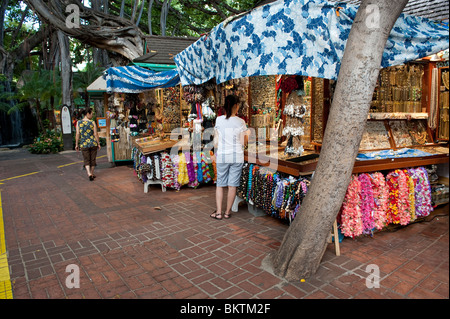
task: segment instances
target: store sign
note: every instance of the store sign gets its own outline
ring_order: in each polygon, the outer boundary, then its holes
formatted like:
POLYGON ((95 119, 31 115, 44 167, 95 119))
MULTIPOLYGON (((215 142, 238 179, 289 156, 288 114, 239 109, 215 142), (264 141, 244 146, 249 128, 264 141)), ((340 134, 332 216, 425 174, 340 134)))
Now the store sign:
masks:
POLYGON ((71 118, 70 114, 69 109, 67 106, 63 106, 61 112, 61 117, 62 133, 65 134, 71 134, 71 118))

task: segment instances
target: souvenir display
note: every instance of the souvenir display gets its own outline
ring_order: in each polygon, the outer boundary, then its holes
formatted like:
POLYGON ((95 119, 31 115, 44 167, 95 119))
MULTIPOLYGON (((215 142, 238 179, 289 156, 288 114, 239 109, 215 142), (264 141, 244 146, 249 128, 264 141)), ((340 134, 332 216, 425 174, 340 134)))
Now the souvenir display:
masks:
POLYGON ((210 160, 210 155, 203 152, 180 152, 176 155, 172 155, 164 151, 145 155, 137 147, 133 147, 132 151, 133 165, 134 171, 139 180, 144 183, 148 180, 161 180, 164 187, 180 190, 185 185, 194 188, 198 187, 200 183, 215 183, 216 178, 215 163, 210 160))
POLYGON ((164 132, 170 132, 174 129, 180 127, 181 123, 180 114, 180 90, 179 86, 176 87, 164 89, 164 100, 163 105, 164 103, 163 112, 163 124, 164 132))
POLYGON ((448 67, 441 69, 441 83, 439 97, 439 119, 438 134, 438 138, 442 140, 449 140, 449 71, 448 67))
POLYGON ((426 124, 420 120, 413 120, 409 121, 403 120, 392 120, 388 122, 393 135, 393 138, 397 147, 410 147, 413 145, 425 145, 428 141, 428 133, 426 128, 426 124))
POLYGON ((389 135, 385 125, 383 121, 368 121, 361 141, 359 149, 362 150, 368 150, 383 149, 390 148, 389 135))
POLYGON ((409 64, 405 65, 389 67, 381 70, 379 75, 378 84, 374 92, 374 97, 372 102, 370 112, 380 112, 395 113, 399 112, 404 113, 417 113, 422 112, 421 100, 422 98, 422 80, 424 72, 422 64, 409 64))
POLYGON ((419 167, 415 168, 390 170, 385 177, 381 172, 359 174, 359 176, 353 175, 340 211, 338 217, 338 221, 341 230, 344 236, 353 238, 363 235, 373 235, 374 230, 380 230, 391 224, 396 225, 407 225, 419 218, 428 216, 433 210, 430 184, 427 171, 424 167, 419 167))
POLYGON ((240 186, 238 187, 237 194, 248 202, 263 210, 269 215, 292 222, 299 211, 302 201, 307 192, 310 181, 306 178, 283 177, 280 173, 274 173, 262 167, 253 164, 245 163, 241 175, 240 186))
POLYGON ((309 107, 306 103, 304 96, 305 94, 303 77, 298 76, 296 77, 289 77, 282 83, 281 88, 284 92, 289 93, 283 113, 285 116, 285 120, 284 127, 281 134, 286 137, 287 141, 285 149, 286 154, 301 156, 304 151, 302 140, 302 138, 305 134, 305 120, 309 107))
MULTIPOLYGON (((327 114, 332 104, 335 81, 327 81, 295 75, 281 75, 231 80, 218 85, 213 80, 201 85, 180 86, 158 90, 153 94, 146 94, 138 99, 138 94, 115 94, 113 99, 108 99, 111 139, 119 147, 132 147, 132 157, 135 175, 146 187, 154 182, 168 189, 181 190, 186 187, 197 188, 206 184, 214 184, 217 178, 216 163, 209 161, 214 152, 204 152, 205 147, 211 140, 204 140, 205 129, 214 127, 216 118, 224 114, 222 107, 225 97, 232 93, 240 98, 240 107, 237 115, 243 119, 249 127, 254 129, 246 153, 237 195, 255 208, 263 211, 268 215, 290 223, 302 212, 302 204, 318 161, 327 114), (276 169, 264 167, 262 155, 256 163, 250 155, 258 156, 263 154, 267 157, 277 157, 276 169), (182 128, 183 148, 179 139, 168 140, 168 133, 175 128, 182 128), (270 136, 261 128, 276 128, 277 133, 270 136), (173 146, 179 147, 178 152, 167 152, 173 146)), ((433 137, 428 125, 430 114, 422 112, 422 79, 425 68, 417 63, 385 69, 380 72, 379 81, 359 148, 355 166, 356 171, 361 173, 353 174, 337 218, 340 231, 345 237, 369 236, 391 225, 407 225, 430 214, 433 209, 433 196, 429 175, 425 167, 399 168, 398 163, 414 157, 419 161, 426 157, 440 158, 449 152, 445 145, 433 145, 433 137), (378 172, 377 160, 383 163, 378 172)), ((435 134, 445 138, 446 130, 441 126, 448 118, 448 68, 440 73, 442 90, 439 95, 438 130, 435 134)))

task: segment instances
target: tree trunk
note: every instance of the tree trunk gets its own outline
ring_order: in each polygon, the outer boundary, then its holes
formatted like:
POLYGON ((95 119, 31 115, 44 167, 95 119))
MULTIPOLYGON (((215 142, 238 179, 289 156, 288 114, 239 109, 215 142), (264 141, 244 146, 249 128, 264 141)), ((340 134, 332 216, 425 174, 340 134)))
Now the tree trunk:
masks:
POLYGON ((60 51, 61 69, 62 96, 62 104, 67 105, 71 114, 73 113, 72 100, 73 95, 72 76, 72 68, 70 54, 69 42, 68 38, 62 31, 58 30, 57 32, 60 51))
POLYGON ((39 132, 42 133, 44 132, 44 128, 42 120, 41 111, 40 103, 39 99, 36 99, 36 114, 38 122, 39 132))
POLYGON ((352 173, 354 162, 358 152, 378 74, 380 69, 381 61, 386 42, 392 28, 408 0, 393 1, 389 0, 363 0, 357 13, 348 38, 338 78, 337 84, 323 140, 323 145, 315 173, 309 189, 299 213, 286 233, 280 248, 272 259, 275 274, 284 277, 289 280, 297 280, 311 276, 316 272, 326 248, 331 229, 342 204, 352 173))
POLYGON ((4 37, 4 27, 5 13, 8 6, 8 0, 1 0, 0 5, 0 46, 3 47, 4 37))
POLYGON ((148 18, 148 23, 149 35, 152 35, 152 8, 154 0, 149 0, 148 15, 147 20, 148 18))

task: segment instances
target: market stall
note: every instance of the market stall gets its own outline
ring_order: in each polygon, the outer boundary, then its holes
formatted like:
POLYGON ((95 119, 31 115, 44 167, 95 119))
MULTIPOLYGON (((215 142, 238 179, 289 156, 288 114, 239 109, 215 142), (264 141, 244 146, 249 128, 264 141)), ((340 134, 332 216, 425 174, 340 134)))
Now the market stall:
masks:
MULTIPOLYGON (((238 194, 240 199, 249 202, 249 211, 260 211, 290 221, 294 218, 304 196, 320 155, 321 141, 326 125, 334 87, 333 82, 337 78, 346 40, 358 7, 350 4, 335 4, 324 1, 288 2, 278 1, 258 8, 244 15, 226 20, 174 58, 183 86, 199 85, 214 78, 218 86, 237 81, 252 83, 255 77, 273 77, 274 93, 267 103, 259 102, 255 103, 251 91, 245 116, 249 127, 275 129, 269 135, 258 130, 245 154, 245 164, 238 194), (269 164, 275 162, 277 166, 268 168, 269 164), (277 138, 279 143, 268 143, 277 138), (324 34, 336 35, 328 38, 324 34)), ((448 27, 420 18, 401 14, 388 40, 382 62, 383 67, 373 101, 359 155, 353 172, 361 185, 368 176, 374 180, 383 178, 385 184, 401 175, 402 185, 409 185, 409 211, 413 220, 411 209, 416 186, 420 189, 430 188, 431 181, 423 174, 434 175, 429 169, 438 164, 446 164, 448 182, 448 145, 445 139, 445 128, 440 129, 443 137, 436 141, 436 129, 429 124, 446 121, 445 98, 446 94, 437 94, 431 87, 437 88, 436 79, 433 86, 431 78, 435 65, 428 60, 402 65, 448 48, 448 27), (422 42, 423 36, 427 37, 427 43, 422 42)), ((421 202, 429 213, 431 199, 421 202)), ((418 191, 417 197, 432 195, 418 191)), ((356 181, 349 191, 359 188, 356 181)), ((394 217, 391 223, 403 223, 394 217)), ((372 195, 380 190, 376 189, 372 188, 372 195)), ((445 75, 445 68, 440 71, 445 75)))

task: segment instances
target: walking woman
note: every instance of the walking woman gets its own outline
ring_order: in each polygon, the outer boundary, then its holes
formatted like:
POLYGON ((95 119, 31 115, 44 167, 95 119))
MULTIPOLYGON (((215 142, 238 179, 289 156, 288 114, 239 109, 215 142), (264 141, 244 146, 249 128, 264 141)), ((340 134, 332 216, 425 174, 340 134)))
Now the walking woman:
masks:
POLYGON ((215 158, 216 162, 217 177, 216 184, 216 209, 209 217, 220 220, 223 218, 227 219, 231 217, 231 210, 236 194, 237 187, 239 186, 242 169, 244 161, 244 157, 243 146, 247 143, 250 132, 246 125, 245 121, 237 116, 239 108, 239 98, 234 95, 228 95, 225 99, 225 103, 224 107, 225 115, 219 116, 216 120, 214 141, 216 152, 215 158), (228 188, 226 204, 226 210, 222 216, 222 204, 225 188, 228 188))
POLYGON ((96 176, 94 174, 94 170, 96 165, 96 161, 97 151, 101 149, 96 123, 92 120, 93 115, 91 107, 81 112, 83 119, 77 122, 76 131, 76 143, 75 148, 78 152, 81 149, 84 161, 84 166, 88 175, 90 181, 93 181, 96 176))

